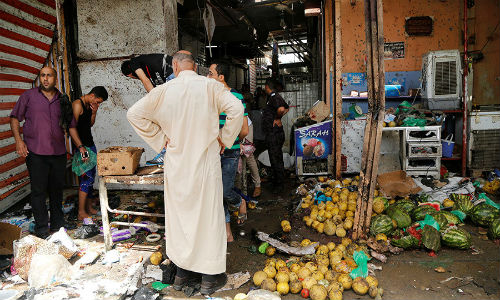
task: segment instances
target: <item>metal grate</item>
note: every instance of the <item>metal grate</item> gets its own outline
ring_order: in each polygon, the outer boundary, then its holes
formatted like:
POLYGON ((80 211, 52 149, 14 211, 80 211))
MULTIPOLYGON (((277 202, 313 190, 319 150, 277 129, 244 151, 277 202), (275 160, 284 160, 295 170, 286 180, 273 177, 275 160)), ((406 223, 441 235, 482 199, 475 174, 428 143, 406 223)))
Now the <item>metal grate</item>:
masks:
POLYGON ((448 95, 457 93, 457 84, 456 65, 456 61, 447 61, 445 62, 436 62, 435 79, 435 95, 448 95))
POLYGON ((479 130, 477 131, 473 131, 473 140, 472 159, 472 163, 471 167, 474 169, 478 169, 491 170, 500 167, 500 130, 479 130))

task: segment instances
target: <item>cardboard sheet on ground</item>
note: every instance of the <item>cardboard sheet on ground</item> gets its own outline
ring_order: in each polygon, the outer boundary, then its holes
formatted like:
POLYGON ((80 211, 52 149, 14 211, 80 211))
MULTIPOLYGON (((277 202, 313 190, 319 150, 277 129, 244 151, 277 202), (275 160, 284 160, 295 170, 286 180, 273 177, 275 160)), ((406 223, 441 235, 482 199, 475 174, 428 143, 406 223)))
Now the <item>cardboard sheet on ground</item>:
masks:
POLYGON ((381 174, 377 178, 377 182, 383 195, 393 198, 397 196, 403 197, 407 196, 411 194, 415 194, 421 191, 421 188, 417 186, 414 180, 403 171, 402 170, 381 174))

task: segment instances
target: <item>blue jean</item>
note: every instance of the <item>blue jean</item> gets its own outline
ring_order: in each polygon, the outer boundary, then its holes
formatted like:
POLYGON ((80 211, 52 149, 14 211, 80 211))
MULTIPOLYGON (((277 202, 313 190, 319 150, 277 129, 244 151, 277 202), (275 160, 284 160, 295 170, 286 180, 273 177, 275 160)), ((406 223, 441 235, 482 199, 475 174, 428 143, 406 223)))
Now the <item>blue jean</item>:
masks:
POLYGON ((238 167, 238 163, 240 155, 240 150, 238 149, 232 150, 227 148, 221 156, 222 182, 223 180, 223 192, 224 208, 226 224, 230 222, 230 216, 228 207, 229 205, 238 207, 241 203, 241 196, 233 190, 234 186, 235 179, 238 167))
MULTIPOLYGON (((94 166, 94 167, 85 173, 80 176, 79 177, 80 184, 79 186, 79 190, 86 193, 87 193, 90 197, 93 190, 93 185, 95 180, 96 172, 96 166, 94 166)), ((95 144, 94 146, 88 147, 92 152, 97 153, 95 144)), ((74 155, 79 155, 80 153, 78 152, 74 155)))

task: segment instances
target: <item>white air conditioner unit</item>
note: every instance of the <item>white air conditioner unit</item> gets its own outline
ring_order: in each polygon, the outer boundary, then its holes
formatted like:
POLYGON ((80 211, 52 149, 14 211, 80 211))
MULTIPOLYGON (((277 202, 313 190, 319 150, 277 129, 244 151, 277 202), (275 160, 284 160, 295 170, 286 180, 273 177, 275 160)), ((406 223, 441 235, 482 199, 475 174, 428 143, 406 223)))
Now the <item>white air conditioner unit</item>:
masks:
POLYGON ((433 51, 429 52, 423 56, 422 71, 422 98, 429 109, 446 110, 461 109, 462 83, 462 79, 461 58, 458 50, 443 50, 441 51, 433 51))

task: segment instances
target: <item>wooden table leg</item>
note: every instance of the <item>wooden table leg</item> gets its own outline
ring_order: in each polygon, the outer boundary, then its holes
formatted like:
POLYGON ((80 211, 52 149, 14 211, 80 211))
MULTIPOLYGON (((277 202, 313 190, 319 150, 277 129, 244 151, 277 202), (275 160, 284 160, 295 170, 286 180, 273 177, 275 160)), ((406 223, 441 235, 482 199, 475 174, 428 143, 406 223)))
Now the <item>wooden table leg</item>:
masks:
POLYGON ((99 195, 101 211, 102 219, 103 232, 104 236, 105 250, 106 252, 112 249, 112 240, 109 221, 108 212, 108 199, 107 190, 105 184, 105 183, 102 177, 100 177, 99 184, 99 195))

